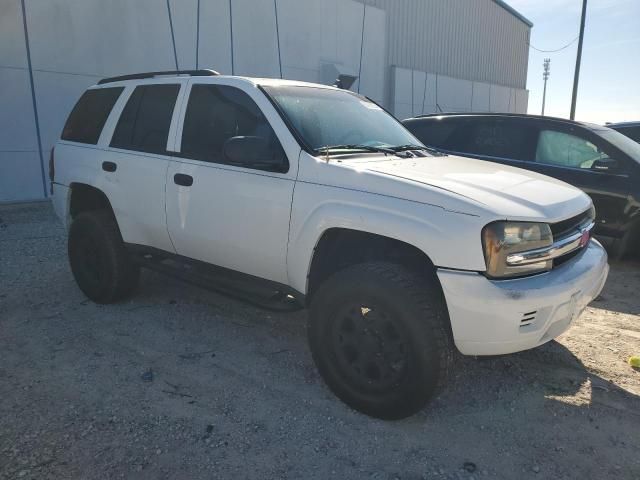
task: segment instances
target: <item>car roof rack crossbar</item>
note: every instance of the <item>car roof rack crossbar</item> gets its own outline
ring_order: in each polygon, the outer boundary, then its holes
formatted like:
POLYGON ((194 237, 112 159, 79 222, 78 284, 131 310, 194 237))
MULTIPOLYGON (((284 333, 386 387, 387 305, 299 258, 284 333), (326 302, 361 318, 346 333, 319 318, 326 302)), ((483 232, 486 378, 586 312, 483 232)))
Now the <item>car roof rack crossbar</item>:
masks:
POLYGON ((103 84, 116 82, 120 81, 142 79, 153 78, 157 76, 175 76, 179 75, 202 76, 215 76, 220 75, 217 71, 206 69, 200 69, 196 70, 184 70, 160 71, 140 73, 104 78, 98 82, 99 85, 103 84))

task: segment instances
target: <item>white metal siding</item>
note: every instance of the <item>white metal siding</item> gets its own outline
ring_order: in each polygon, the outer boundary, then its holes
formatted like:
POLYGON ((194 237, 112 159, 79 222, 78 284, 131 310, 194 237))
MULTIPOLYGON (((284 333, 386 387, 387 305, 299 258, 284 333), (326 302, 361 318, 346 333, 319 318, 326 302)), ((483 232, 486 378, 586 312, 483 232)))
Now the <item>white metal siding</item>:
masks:
POLYGON ((365 0, 368 5, 374 5, 386 11, 388 44, 387 63, 391 65, 472 80, 503 85, 516 88, 525 88, 527 75, 529 26, 492 0, 365 0))

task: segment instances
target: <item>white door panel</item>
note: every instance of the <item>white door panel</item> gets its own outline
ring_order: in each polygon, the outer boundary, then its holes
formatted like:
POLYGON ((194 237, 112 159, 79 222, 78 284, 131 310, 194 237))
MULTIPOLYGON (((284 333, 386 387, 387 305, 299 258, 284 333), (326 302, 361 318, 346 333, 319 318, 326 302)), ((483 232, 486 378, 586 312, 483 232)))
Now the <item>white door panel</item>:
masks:
MULTIPOLYGON (((158 139, 165 143, 167 152, 173 147, 176 127, 178 123, 176 112, 180 111, 181 99, 186 89, 187 80, 171 78, 151 78, 127 87, 115 105, 105 125, 99 141, 99 161, 97 167, 101 175, 101 185, 111 202, 124 242, 153 247, 170 252, 175 253, 166 225, 165 186, 171 157, 164 152, 158 152, 139 145, 135 148, 111 147, 117 132, 118 125, 137 89, 165 85, 178 87, 175 97, 175 102, 167 101, 167 109, 158 118, 158 110, 144 116, 145 108, 139 105, 137 109, 137 117, 133 125, 141 125, 140 116, 146 117, 146 125, 151 125, 152 129, 161 128, 167 113, 171 114, 168 132, 158 139), (115 172, 106 172, 101 168, 104 161, 116 163, 115 172), (148 122, 148 118, 156 118, 161 127, 148 122)), ((150 103, 147 107, 154 105, 150 103)))
MULTIPOLYGON (((242 79, 222 77, 198 77, 190 80, 181 106, 173 150, 175 154, 168 169, 166 183, 167 226, 177 254, 277 282, 288 284, 286 261, 291 205, 298 166, 299 146, 273 106, 260 90, 242 79), (282 174, 231 165, 212 159, 193 157, 181 148, 189 99, 195 86, 214 85, 241 90, 251 101, 235 98, 245 106, 253 102, 258 111, 262 113, 288 158, 288 171, 282 174), (174 181, 175 174, 184 174, 193 177, 192 186, 179 186, 174 181)), ((219 132, 217 125, 203 131, 198 138, 209 138, 219 132)), ((206 125, 211 119, 201 118, 196 125, 206 125)), ((241 127, 236 134, 246 135, 241 127)), ((225 115, 232 115, 233 111, 225 110, 225 115)))
POLYGON ((101 162, 110 161, 117 164, 117 170, 112 173, 102 171, 104 189, 112 205, 124 242, 149 246, 171 252, 175 252, 166 228, 165 189, 166 174, 170 162, 169 157, 111 150, 101 152, 100 156, 101 162))
POLYGON ((294 180, 286 176, 185 159, 171 161, 167 176, 167 222, 170 235, 178 254, 245 273, 282 283, 287 283, 286 258, 290 213, 294 184, 294 180), (176 185, 173 176, 178 173, 193 176, 193 185, 189 187, 176 185))

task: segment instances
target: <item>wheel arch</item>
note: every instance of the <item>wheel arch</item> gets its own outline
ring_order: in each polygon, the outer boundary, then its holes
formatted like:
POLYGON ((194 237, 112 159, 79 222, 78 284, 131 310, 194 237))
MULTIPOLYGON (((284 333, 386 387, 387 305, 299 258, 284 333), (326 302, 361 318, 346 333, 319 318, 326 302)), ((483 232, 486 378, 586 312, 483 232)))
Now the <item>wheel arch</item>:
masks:
POLYGON ((68 214, 71 219, 75 218, 78 214, 88 211, 103 210, 109 211, 115 217, 114 211, 110 202, 106 194, 102 190, 91 185, 79 182, 72 182, 69 186, 70 189, 69 208, 68 214))
POLYGON ((398 239, 377 233, 358 229, 338 227, 331 227, 324 230, 318 239, 310 259, 307 276, 306 301, 310 302, 317 289, 329 276, 338 271, 352 265, 374 261, 386 261, 401 264, 410 270, 432 278, 439 283, 435 274, 435 266, 429 255, 416 246, 398 239))
POLYGON ((408 248, 429 264, 434 266, 477 271, 482 271, 486 268, 480 240, 480 233, 485 223, 484 219, 477 216, 451 212, 437 206, 368 194, 363 200, 361 193, 348 199, 335 198, 323 201, 320 195, 312 191, 301 195, 298 207, 292 211, 287 252, 287 272, 289 285, 296 290, 308 295, 310 291, 309 282, 315 255, 326 240, 327 231, 330 239, 335 234, 336 229, 362 232, 354 235, 366 234, 367 240, 382 237, 407 251, 408 248))

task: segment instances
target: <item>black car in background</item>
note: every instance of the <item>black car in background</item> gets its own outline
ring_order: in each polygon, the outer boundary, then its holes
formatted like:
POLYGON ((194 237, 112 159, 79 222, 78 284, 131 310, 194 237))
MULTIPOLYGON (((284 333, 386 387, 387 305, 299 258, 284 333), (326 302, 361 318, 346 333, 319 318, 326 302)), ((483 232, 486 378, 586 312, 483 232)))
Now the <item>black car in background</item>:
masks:
POLYGON ((640 122, 623 122, 619 123, 607 123, 606 127, 613 129, 619 132, 635 141, 640 143, 640 122))
POLYGON ((422 142, 446 153, 457 154, 519 167, 554 177, 580 188, 590 195, 595 205, 597 214, 595 234, 608 245, 612 254, 620 259, 625 253, 640 253, 640 144, 612 129, 594 124, 576 122, 558 118, 516 114, 455 114, 444 113, 416 117, 404 120, 404 125, 422 142))

